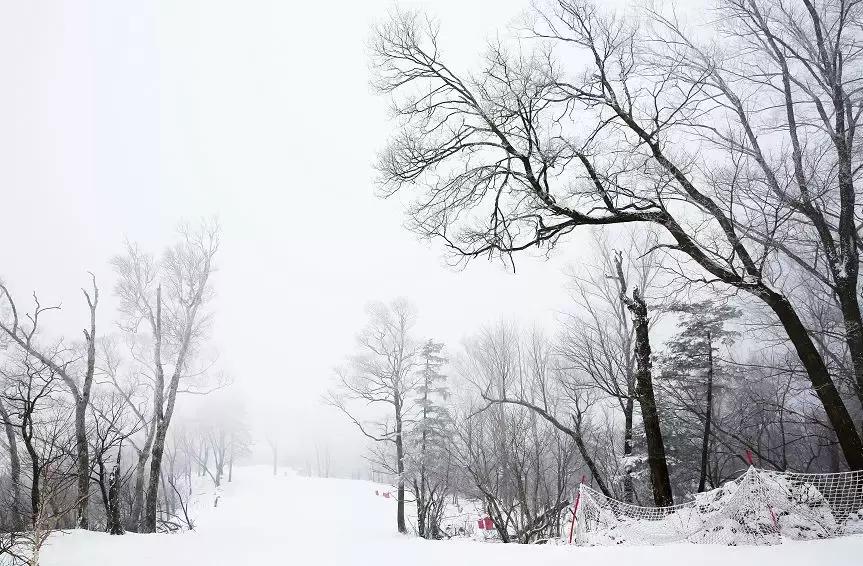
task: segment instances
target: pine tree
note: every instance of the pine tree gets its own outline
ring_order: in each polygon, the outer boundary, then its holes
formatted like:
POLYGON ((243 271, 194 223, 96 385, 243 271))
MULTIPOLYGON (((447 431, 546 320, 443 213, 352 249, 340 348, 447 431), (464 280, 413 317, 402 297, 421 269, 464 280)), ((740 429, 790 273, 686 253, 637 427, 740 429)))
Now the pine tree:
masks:
POLYGON ((668 424, 668 436, 675 458, 691 469, 698 467, 698 492, 706 491, 711 450, 712 427, 717 417, 716 393, 730 378, 731 368, 716 356, 721 346, 730 347, 737 333, 727 327, 729 322, 741 315, 739 309, 715 300, 707 300, 694 303, 673 305, 671 310, 679 314, 678 331, 665 345, 665 351, 661 358, 661 379, 667 398, 664 410, 675 413, 662 420, 668 424), (697 455, 691 448, 698 445, 697 455))
POLYGON ((414 456, 410 460, 410 467, 413 474, 413 486, 416 499, 418 534, 425 538, 437 538, 439 534, 439 525, 449 481, 448 453, 446 447, 451 420, 445 405, 449 392, 442 369, 446 362, 442 354, 444 345, 429 339, 423 346, 420 353, 419 379, 415 390, 417 417, 411 432, 414 456))

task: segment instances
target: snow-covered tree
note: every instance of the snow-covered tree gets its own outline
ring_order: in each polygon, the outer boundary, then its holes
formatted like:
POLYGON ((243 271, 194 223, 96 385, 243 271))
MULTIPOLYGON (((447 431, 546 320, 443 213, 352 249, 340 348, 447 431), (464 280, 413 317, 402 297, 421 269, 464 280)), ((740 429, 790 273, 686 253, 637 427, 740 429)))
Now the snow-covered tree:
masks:
POLYGON ((412 333, 416 318, 415 309, 406 300, 398 299, 389 304, 375 303, 368 306, 369 322, 358 337, 358 352, 350 358, 349 364, 338 372, 339 384, 329 393, 328 402, 349 418, 365 436, 375 442, 378 449, 375 458, 375 463, 397 478, 397 527, 399 532, 408 532, 405 517, 405 454, 406 418, 418 378, 416 371, 417 348, 412 333), (373 411, 377 408, 381 411, 368 418, 359 405, 373 411))
POLYGON ((717 411, 716 396, 717 390, 726 386, 733 368, 718 355, 723 347, 727 350, 737 334, 728 324, 742 313, 738 308, 713 298, 686 304, 674 305, 671 309, 679 314, 678 331, 665 345, 665 350, 660 358, 662 368, 659 376, 666 401, 664 406, 666 428, 675 458, 685 463, 682 467, 688 470, 697 470, 697 492, 706 491, 713 443, 711 429, 717 411))
POLYGON ((419 354, 418 384, 415 389, 416 420, 409 434, 410 438, 408 449, 408 472, 412 477, 412 489, 416 500, 417 512, 417 528, 419 536, 426 538, 440 538, 440 522, 450 480, 450 456, 447 445, 451 430, 451 419, 445 403, 450 395, 445 376, 441 371, 447 360, 442 354, 444 345, 429 338, 422 347, 419 354))

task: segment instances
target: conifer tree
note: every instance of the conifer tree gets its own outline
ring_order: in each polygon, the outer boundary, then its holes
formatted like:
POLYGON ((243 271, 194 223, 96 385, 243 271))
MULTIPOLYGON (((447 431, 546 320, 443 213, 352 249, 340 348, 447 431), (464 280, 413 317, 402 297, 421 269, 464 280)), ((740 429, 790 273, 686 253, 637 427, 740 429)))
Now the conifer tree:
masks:
POLYGON ((733 342, 736 332, 728 328, 729 322, 741 315, 739 309, 716 300, 711 299, 693 303, 673 305, 671 310, 679 314, 678 331, 667 343, 662 359, 661 379, 667 396, 666 410, 673 411, 678 419, 662 419, 667 423, 676 423, 668 433, 670 443, 674 446, 675 457, 684 464, 695 466, 694 439, 699 439, 697 452, 698 492, 706 491, 711 450, 712 427, 717 416, 716 392, 730 380, 731 368, 716 355, 721 346, 729 347, 733 342))
POLYGON ((420 354, 417 385, 415 389, 417 416, 412 432, 413 452, 415 456, 410 459, 413 475, 413 488, 416 499, 418 535, 425 538, 438 538, 440 530, 440 521, 449 481, 448 453, 446 446, 451 420, 444 403, 449 396, 445 375, 441 371, 447 360, 442 355, 444 344, 429 339, 422 347, 420 354))

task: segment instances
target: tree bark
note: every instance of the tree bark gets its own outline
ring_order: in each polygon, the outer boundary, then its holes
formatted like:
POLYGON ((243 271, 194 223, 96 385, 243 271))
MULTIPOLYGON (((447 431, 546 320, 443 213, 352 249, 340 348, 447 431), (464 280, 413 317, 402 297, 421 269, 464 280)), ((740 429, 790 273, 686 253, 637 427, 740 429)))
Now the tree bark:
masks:
POLYGON ((86 363, 86 369, 79 391, 76 384, 63 372, 61 376, 70 388, 75 399, 75 419, 76 441, 78 462, 77 469, 78 498, 77 513, 77 528, 89 529, 89 497, 90 475, 89 446, 87 438, 86 421, 87 408, 90 402, 92 387, 95 371, 96 345, 96 311, 99 299, 99 290, 93 277, 93 292, 92 296, 85 290, 83 291, 89 308, 89 328, 83 331, 87 348, 86 363))
POLYGON ((136 465, 136 477, 134 489, 131 516, 128 522, 127 529, 136 532, 143 532, 142 513, 144 509, 145 501, 146 467, 149 460, 156 431, 155 416, 153 422, 150 424, 148 433, 143 447, 138 452, 138 461, 136 465))
MULTIPOLYGON (((630 396, 626 401, 624 411, 624 443, 623 450, 624 458, 628 458, 632 456, 633 425, 634 403, 634 399, 630 396)), ((627 461, 624 467, 623 487, 624 495, 624 501, 628 503, 633 503, 634 499, 634 489, 632 471, 632 465, 627 461)))
POLYGON ((167 431, 167 427, 161 423, 157 427, 157 431, 152 450, 149 480, 147 486, 147 492, 145 510, 142 525, 142 531, 146 533, 155 533, 157 526, 157 518, 158 498, 162 459, 163 457, 165 440, 167 431))
POLYGON ((117 460, 112 470, 109 478, 108 497, 108 505, 107 528, 108 532, 112 535, 123 535, 124 531, 121 520, 120 505, 120 485, 121 481, 120 456, 119 450, 117 460))
POLYGON ((816 393, 834 430, 846 461, 851 470, 863 470, 863 444, 845 404, 834 382, 831 378, 823 358, 817 349, 812 339, 787 298, 769 290, 761 290, 759 295, 771 308, 777 316, 785 329, 804 367, 816 393))
MULTIPOLYGON (((853 290, 849 282, 843 281, 837 288, 845 329, 845 341, 848 348, 852 368, 855 378, 855 387, 859 401, 863 407, 863 322, 861 322, 860 307, 855 283, 853 290)), ((858 279, 855 272, 854 280, 858 279)))
POLYGON ((713 406, 713 380, 714 370, 712 346, 712 338, 709 329, 706 334, 707 346, 707 362, 708 360, 705 422, 702 440, 700 472, 698 492, 705 492, 707 475, 709 456, 709 444, 711 429, 713 406))
POLYGON ((403 430, 403 426, 400 402, 397 399, 395 412, 396 428, 396 436, 395 440, 397 465, 398 482, 397 487, 397 528, 399 533, 407 533, 405 517, 405 493, 404 470, 404 451, 402 434, 403 430))
POLYGON ((10 479, 12 483, 12 492, 11 525, 14 530, 19 531, 23 528, 23 523, 21 515, 21 499, 20 495, 21 485, 21 465, 18 450, 17 440, 14 429, 1 398, 0 400, 0 420, 2 420, 7 440, 10 464, 10 479))
POLYGON ((38 525, 40 505, 41 505, 40 482, 41 469, 39 455, 32 442, 32 438, 27 436, 25 432, 24 438, 25 446, 30 457, 31 465, 31 477, 30 496, 31 526, 35 529, 38 525))
POLYGON ((673 506, 673 498, 664 445, 653 387, 651 370, 648 309, 637 288, 633 292, 631 300, 622 293, 622 297, 633 316, 635 335, 636 379, 636 394, 641 410, 648 455, 648 460, 655 506, 673 506))
POLYGON ((77 528, 89 529, 89 520, 88 515, 90 474, 89 451, 86 428, 86 411, 89 400, 89 394, 87 399, 80 398, 76 401, 75 414, 75 429, 77 456, 77 513, 76 524, 77 528))
POLYGON ((673 497, 663 438, 652 382, 648 308, 637 286, 633 290, 631 298, 626 295, 628 286, 623 269, 621 252, 616 252, 614 259, 621 300, 632 315, 635 337, 634 351, 635 363, 635 394, 640 406, 647 447, 647 457, 655 506, 673 506, 673 497))
MULTIPOLYGON (((193 300, 187 308, 185 326, 180 346, 167 390, 166 398, 164 368, 161 357, 162 335, 162 326, 161 313, 162 307, 161 286, 157 287, 156 299, 157 303, 155 318, 153 325, 155 338, 154 345, 154 363, 156 371, 156 383, 154 401, 156 424, 156 433, 152 449, 151 464, 144 523, 144 532, 152 533, 156 531, 159 484, 165 442, 173 413, 180 379, 186 362, 192 336, 193 327, 206 283, 206 277, 204 277, 193 300)), ((205 272, 209 274, 209 269, 205 272)))

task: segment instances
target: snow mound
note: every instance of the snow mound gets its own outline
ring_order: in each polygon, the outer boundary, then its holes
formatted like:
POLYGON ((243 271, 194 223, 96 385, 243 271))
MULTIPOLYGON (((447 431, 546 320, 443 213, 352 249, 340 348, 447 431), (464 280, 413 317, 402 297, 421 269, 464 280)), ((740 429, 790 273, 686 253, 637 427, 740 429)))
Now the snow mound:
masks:
POLYGON ((697 494, 691 502, 670 507, 640 507, 609 498, 585 486, 581 488, 582 503, 579 510, 577 541, 589 545, 658 545, 676 542, 730 545, 771 545, 790 540, 798 541, 832 538, 863 533, 863 478, 859 472, 835 474, 801 474, 773 472, 751 468, 739 478, 711 491, 697 494))

